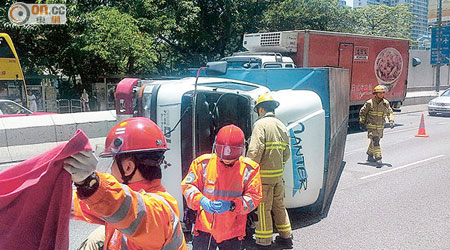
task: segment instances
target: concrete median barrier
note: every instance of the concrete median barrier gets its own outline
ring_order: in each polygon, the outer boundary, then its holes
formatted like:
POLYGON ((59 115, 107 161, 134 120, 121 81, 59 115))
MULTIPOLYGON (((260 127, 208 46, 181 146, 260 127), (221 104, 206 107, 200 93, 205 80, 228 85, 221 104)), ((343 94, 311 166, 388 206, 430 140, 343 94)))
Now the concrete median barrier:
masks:
POLYGON ((116 123, 115 111, 101 111, 99 112, 92 112, 65 114, 46 115, 38 116, 10 117, 0 119, 0 163, 20 161, 30 158, 43 152, 57 145, 70 139, 74 134, 77 129, 83 130, 91 140, 94 151, 97 144, 102 144, 108 132, 116 123))

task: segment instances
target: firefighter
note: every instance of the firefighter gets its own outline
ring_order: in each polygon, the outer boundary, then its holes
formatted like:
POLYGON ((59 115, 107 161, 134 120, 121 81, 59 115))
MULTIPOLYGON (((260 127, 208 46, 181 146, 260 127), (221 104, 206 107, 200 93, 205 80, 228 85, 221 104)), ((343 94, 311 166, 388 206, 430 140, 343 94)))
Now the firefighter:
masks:
POLYGON ((394 128, 394 118, 393 111, 388 100, 384 99, 384 96, 387 90, 387 87, 383 85, 377 85, 374 89, 373 94, 375 95, 374 98, 370 99, 365 103, 361 109, 359 114, 360 120, 360 125, 363 130, 367 129, 370 142, 367 152, 368 157, 367 160, 369 162, 377 162, 377 168, 382 168, 382 156, 381 152, 380 141, 383 136, 383 131, 386 117, 388 118, 391 129, 394 128))
POLYGON ((64 162, 64 167, 71 175, 76 188, 73 199, 74 207, 74 218, 88 222, 105 225, 105 249, 152 249, 157 250, 164 249, 187 250, 180 222, 177 202, 174 197, 167 193, 161 183, 161 170, 160 165, 163 161, 165 152, 168 148, 163 134, 159 127, 149 119, 141 117, 128 119, 114 126, 108 133, 105 144, 105 151, 99 156, 104 157, 113 157, 113 162, 111 168, 111 174, 102 173, 95 171, 98 160, 91 151, 84 151, 66 158, 64 162))
POLYGON ((256 243, 259 249, 269 249, 272 243, 273 226, 272 223, 272 213, 276 228, 279 233, 275 240, 276 244, 284 248, 292 248, 292 242, 291 227, 284 201, 285 190, 283 177, 284 165, 290 156, 289 139, 287 128, 280 120, 275 117, 274 111, 279 106, 279 102, 273 99, 270 94, 264 94, 258 98, 254 111, 257 112, 259 117, 254 125, 247 156, 256 162, 260 164, 261 170, 260 169, 263 191, 263 197, 257 211, 258 217, 258 221, 255 233, 256 239, 256 243))
POLYGON ((236 250, 240 249, 242 241, 245 235, 247 215, 258 206, 262 194, 259 165, 250 159, 243 156, 245 145, 245 139, 243 131, 239 127, 232 125, 228 125, 221 128, 216 137, 212 154, 205 154, 193 160, 188 173, 181 184, 184 197, 189 208, 197 211, 196 221, 194 229, 193 250, 206 250, 219 248, 221 250, 236 250))

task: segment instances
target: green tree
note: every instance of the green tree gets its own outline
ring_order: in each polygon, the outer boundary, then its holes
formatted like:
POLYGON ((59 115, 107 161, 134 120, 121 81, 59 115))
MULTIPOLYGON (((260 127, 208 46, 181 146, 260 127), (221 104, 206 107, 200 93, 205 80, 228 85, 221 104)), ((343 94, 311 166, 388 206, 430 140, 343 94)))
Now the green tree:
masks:
POLYGON ((287 0, 274 3, 264 12, 263 20, 259 30, 264 32, 290 30, 299 30, 306 29, 332 31, 349 32, 353 31, 354 18, 352 14, 352 9, 347 6, 340 6, 337 0, 287 0))
POLYGON ((154 42, 152 37, 145 33, 139 30, 138 22, 130 15, 126 13, 122 13, 114 7, 105 7, 99 8, 95 11, 88 14, 86 19, 87 25, 87 29, 80 34, 74 36, 78 44, 83 55, 98 59, 102 62, 102 70, 96 74, 125 74, 148 73, 154 73, 155 68, 153 65, 156 60, 155 52, 151 50, 154 42))
POLYGON ((413 16, 407 5, 399 5, 392 7, 385 5, 371 5, 367 6, 355 8, 356 27, 355 31, 358 33, 372 35, 395 37, 410 39, 410 32, 413 16))
POLYGON ((200 66, 209 61, 216 60, 237 51, 241 47, 243 34, 246 32, 255 32, 258 23, 260 22, 263 11, 274 1, 266 0, 198 0, 192 1, 195 11, 191 16, 187 18, 177 30, 170 29, 168 34, 159 37, 169 45, 175 56, 180 64, 186 67, 200 66))

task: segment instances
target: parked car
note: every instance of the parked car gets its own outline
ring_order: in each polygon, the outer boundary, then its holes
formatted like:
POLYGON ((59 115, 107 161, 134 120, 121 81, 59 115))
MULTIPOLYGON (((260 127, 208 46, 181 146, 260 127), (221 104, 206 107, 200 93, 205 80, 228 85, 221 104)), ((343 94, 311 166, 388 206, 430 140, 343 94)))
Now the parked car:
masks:
POLYGON ((45 115, 54 114, 56 113, 44 112, 33 112, 19 104, 13 101, 9 100, 0 99, 0 118, 7 117, 27 116, 30 115, 45 115))
POLYGON ((431 116, 439 114, 437 113, 444 114, 450 114, 450 88, 446 90, 445 90, 440 96, 431 100, 428 104, 428 112, 431 116))

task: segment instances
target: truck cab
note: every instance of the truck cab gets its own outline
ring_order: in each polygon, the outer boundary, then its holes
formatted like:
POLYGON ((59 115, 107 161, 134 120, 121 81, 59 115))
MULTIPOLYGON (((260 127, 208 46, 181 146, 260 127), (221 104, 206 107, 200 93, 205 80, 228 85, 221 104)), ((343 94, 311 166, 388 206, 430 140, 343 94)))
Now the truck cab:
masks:
MULTIPOLYGON (((186 230, 190 230, 192 223, 192 212, 184 202, 180 183, 187 173, 193 159, 203 154, 212 152, 213 144, 219 129, 225 125, 234 124, 242 129, 247 140, 251 137, 252 127, 258 116, 253 110, 258 97, 270 91, 266 86, 245 80, 241 75, 254 77, 264 82, 268 80, 286 82, 285 74, 292 75, 292 79, 296 81, 311 74, 303 69, 268 69, 260 73, 250 69, 229 69, 232 75, 190 77, 168 80, 125 78, 118 84, 115 95, 117 119, 119 121, 135 116, 147 117, 156 122, 165 134, 169 149, 165 154, 166 163, 162 168, 162 182, 168 192, 177 199, 186 230)), ((341 75, 338 68, 319 70, 316 81, 312 86, 320 86, 321 89, 284 89, 278 84, 281 88, 270 93, 281 104, 276 110, 277 117, 286 125, 290 138, 291 156, 284 168, 284 175, 286 196, 285 201, 287 208, 305 208, 317 214, 322 214, 329 206, 343 167, 342 163, 345 141, 348 116, 345 108, 348 104, 348 82, 341 75), (331 79, 324 78, 325 74, 330 74, 331 79), (327 92, 321 92, 322 87, 326 87, 327 92), (339 76, 335 80, 332 76, 339 76)))
POLYGON ((241 52, 235 53, 232 56, 223 58, 222 61, 226 61, 229 68, 249 68, 253 69, 266 68, 295 68, 295 63, 290 57, 281 55, 280 53, 260 52, 241 52))

